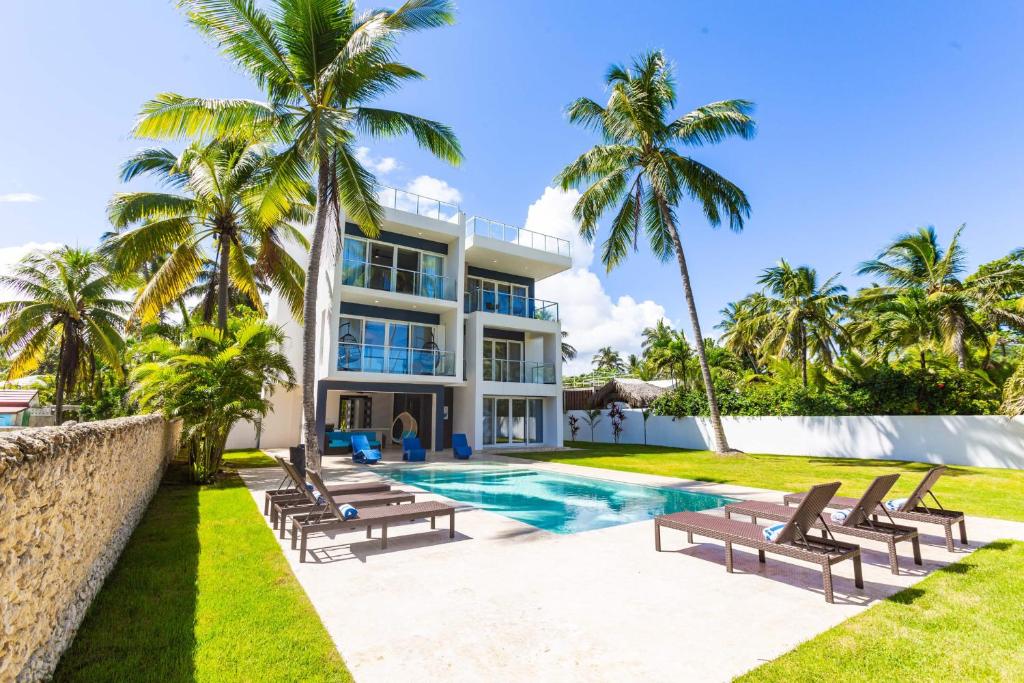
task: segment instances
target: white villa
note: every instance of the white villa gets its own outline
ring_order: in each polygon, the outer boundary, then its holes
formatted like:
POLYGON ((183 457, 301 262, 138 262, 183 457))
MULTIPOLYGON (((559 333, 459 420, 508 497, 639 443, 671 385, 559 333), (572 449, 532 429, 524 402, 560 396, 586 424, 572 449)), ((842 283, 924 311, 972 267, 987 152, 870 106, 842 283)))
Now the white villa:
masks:
MULTIPOLYGON (((474 449, 539 445, 562 446, 561 328, 557 303, 535 299, 534 283, 571 267, 569 241, 477 217, 467 217, 458 206, 389 188, 380 193, 385 212, 384 230, 375 239, 366 238, 355 224, 344 222, 336 243, 325 246, 318 304, 316 418, 322 444, 326 432, 364 431, 376 433, 385 446, 401 436, 403 413, 414 418, 423 446, 434 451, 451 447, 452 433, 465 433, 474 449)), ((261 447, 293 446, 300 441, 302 416, 299 388, 273 395, 274 410, 261 425, 261 447)), ((267 309, 271 320, 284 327, 289 338, 288 355, 296 369, 301 368, 300 329, 283 300, 273 296, 267 309)))

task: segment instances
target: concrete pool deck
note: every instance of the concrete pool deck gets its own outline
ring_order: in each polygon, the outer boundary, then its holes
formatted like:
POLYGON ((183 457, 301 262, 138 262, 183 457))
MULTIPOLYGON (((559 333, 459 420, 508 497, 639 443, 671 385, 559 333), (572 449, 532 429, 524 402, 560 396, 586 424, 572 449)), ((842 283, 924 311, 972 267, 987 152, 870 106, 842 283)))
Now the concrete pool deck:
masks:
MULTIPOLYGON (((278 542, 356 681, 603 681, 727 680, 781 654, 997 537, 1024 539, 1024 523, 981 518, 968 518, 969 550, 946 553, 940 526, 921 526, 923 567, 913 565, 908 549, 900 548, 901 576, 891 575, 884 545, 863 541, 865 589, 854 588, 851 562, 834 566, 835 605, 824 602, 819 568, 775 555, 761 567, 754 551, 735 550, 735 574, 725 572, 723 544, 699 537, 687 545, 684 533, 665 531, 661 554, 654 550, 652 521, 563 535, 542 531, 495 513, 457 504, 456 536, 450 540, 444 519, 433 532, 426 521, 389 528, 389 547, 381 551, 378 530, 370 540, 362 532, 310 537, 311 557, 302 565, 286 539, 278 542)), ((610 480, 691 490, 746 499, 781 501, 781 492, 552 463, 541 463, 488 453, 466 463, 438 454, 430 462, 454 467, 505 463, 610 480)), ((380 476, 339 456, 323 461, 327 482, 374 480, 380 476)), ((267 467, 240 472, 262 512, 263 490, 276 486, 281 474, 267 467)), ((407 484, 395 486, 417 492, 417 500, 447 500, 407 484)))

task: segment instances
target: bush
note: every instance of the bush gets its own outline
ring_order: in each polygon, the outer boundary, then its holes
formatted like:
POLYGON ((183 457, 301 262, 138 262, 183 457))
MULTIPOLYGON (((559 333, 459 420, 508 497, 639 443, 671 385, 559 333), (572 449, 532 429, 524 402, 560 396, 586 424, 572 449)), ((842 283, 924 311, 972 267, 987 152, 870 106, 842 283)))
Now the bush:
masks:
MULTIPOLYGON (((714 382, 722 414, 739 416, 928 415, 994 414, 999 407, 999 392, 989 382, 971 372, 956 370, 938 370, 902 369, 883 366, 858 379, 844 378, 819 388, 805 387, 798 381, 767 381, 734 386, 724 381, 714 382)), ((651 406, 654 414, 677 416, 707 416, 709 412, 705 391, 700 388, 671 392, 656 399, 651 406)))

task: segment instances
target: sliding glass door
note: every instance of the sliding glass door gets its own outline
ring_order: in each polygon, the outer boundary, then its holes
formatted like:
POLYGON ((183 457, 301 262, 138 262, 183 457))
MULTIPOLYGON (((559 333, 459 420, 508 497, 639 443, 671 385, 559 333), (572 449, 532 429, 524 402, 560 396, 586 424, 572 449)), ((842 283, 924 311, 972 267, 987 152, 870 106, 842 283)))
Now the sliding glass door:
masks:
POLYGON ((482 423, 482 441, 484 445, 531 445, 543 443, 544 438, 543 427, 543 398, 495 397, 485 396, 483 400, 482 423))

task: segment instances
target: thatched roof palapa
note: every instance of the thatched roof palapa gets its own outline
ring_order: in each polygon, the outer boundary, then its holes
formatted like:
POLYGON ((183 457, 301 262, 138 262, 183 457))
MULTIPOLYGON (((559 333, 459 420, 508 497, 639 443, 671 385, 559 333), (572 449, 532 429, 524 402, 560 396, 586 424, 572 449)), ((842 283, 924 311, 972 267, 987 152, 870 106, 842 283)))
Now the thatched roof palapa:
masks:
POLYGON ((649 406, 652 401, 659 396, 668 392, 668 389, 656 386, 642 380, 631 378, 618 378, 610 381, 595 391, 591 401, 591 406, 595 408, 604 408, 613 402, 620 402, 628 404, 632 408, 643 408, 649 406))

